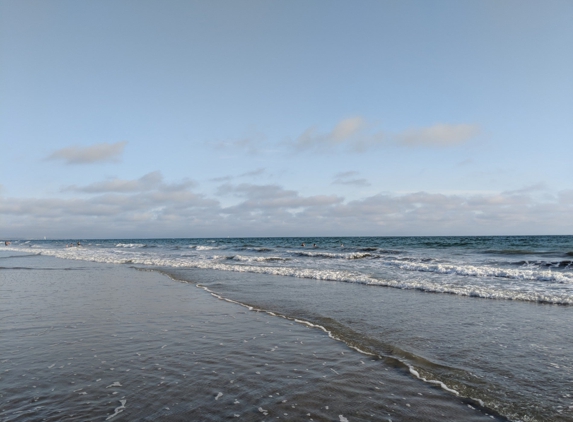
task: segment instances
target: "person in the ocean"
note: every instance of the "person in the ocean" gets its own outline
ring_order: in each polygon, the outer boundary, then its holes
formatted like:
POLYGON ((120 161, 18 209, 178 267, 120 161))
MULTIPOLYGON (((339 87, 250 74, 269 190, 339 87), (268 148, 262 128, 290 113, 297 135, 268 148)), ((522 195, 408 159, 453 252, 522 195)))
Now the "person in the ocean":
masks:
POLYGON ((317 245, 315 244, 313 244, 313 248, 317 248, 317 245))
POLYGON ((304 247, 305 247, 305 243, 302 243, 301 246, 304 247))
POLYGON ((10 241, 5 241, 5 246, 8 246, 12 243, 10 241))

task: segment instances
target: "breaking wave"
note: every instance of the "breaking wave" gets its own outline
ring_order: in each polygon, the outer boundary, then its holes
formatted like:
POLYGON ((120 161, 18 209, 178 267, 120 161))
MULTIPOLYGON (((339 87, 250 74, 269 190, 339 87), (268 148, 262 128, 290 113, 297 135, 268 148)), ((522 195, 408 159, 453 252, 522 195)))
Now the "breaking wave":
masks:
MULTIPOLYGON (((375 263, 375 268, 369 264, 364 268, 350 263, 345 267, 328 266, 323 268, 311 268, 301 266, 299 261, 293 261, 289 258, 276 256, 218 255, 162 255, 158 253, 141 253, 136 250, 121 251, 116 249, 79 247, 55 249, 44 248, 38 251, 44 255, 54 256, 59 258, 99 262, 173 268, 192 268, 274 275, 328 281, 355 283, 373 286, 383 286, 402 289, 493 299, 501 299, 573 305, 573 274, 546 269, 512 268, 501 268, 490 266, 439 264, 435 263, 411 262, 396 259, 368 261, 375 263), (417 273, 430 273, 444 277, 431 277, 413 276, 417 273), (384 268, 392 270, 384 272, 384 268)), ((302 251, 303 256, 313 256, 317 255, 352 260, 371 257, 370 253, 331 253, 308 251, 302 251)), ((202 250, 218 249, 216 247, 202 247, 202 250)), ((11 250, 25 251, 25 249, 7 248, 11 250)))

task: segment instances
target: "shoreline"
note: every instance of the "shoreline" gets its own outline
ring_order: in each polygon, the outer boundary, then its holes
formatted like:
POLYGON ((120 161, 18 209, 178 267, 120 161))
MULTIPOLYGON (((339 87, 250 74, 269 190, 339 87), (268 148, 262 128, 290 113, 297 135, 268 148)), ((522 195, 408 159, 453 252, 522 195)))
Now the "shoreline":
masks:
POLYGON ((155 420, 178 420, 183 417, 216 420, 229 417, 250 420, 284 419, 323 420, 420 420, 443 420, 446 415, 459 420, 492 420, 488 416, 440 389, 417 380, 404 370, 388 367, 378 358, 370 358, 329 337, 329 333, 269 313, 245 311, 245 307, 214 297, 212 293, 146 269, 139 271, 123 266, 65 261, 50 257, 2 258, 2 320, 12 320, 1 329, 6 342, 0 346, 3 358, 1 383, 12 387, 1 397, 0 416, 6 420, 60 420, 65 413, 67 420, 155 420), (36 396, 30 397, 30 378, 36 378, 33 383, 36 396), (25 312, 14 313, 15 308, 25 312))
POLYGON ((462 399, 464 403, 472 405, 479 409, 487 415, 493 415, 504 420, 508 420, 506 418, 489 408, 479 399, 474 399, 470 397, 461 397, 459 392, 446 386, 443 382, 437 380, 427 379, 421 376, 419 372, 411 365, 396 358, 391 358, 366 351, 350 344, 340 338, 335 336, 332 332, 323 326, 318 324, 314 324, 308 321, 293 318, 268 310, 260 308, 256 308, 251 306, 222 296, 204 286, 197 284, 196 286, 205 290, 217 299, 245 307, 254 312, 263 312, 274 317, 278 317, 293 321, 308 327, 318 329, 326 333, 329 338, 344 344, 349 348, 363 355, 371 357, 375 357, 381 360, 385 360, 394 359, 401 364, 405 366, 414 377, 419 380, 426 383, 439 386, 441 389, 462 399))

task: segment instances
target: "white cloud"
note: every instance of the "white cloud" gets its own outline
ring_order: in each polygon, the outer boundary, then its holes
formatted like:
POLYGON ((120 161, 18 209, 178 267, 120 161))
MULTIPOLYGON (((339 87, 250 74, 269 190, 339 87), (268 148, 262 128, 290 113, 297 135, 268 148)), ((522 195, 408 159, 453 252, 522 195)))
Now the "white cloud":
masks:
POLYGON ((347 171, 345 172, 341 172, 336 174, 332 183, 333 184, 347 185, 362 186, 370 186, 370 183, 366 179, 362 178, 356 178, 360 173, 356 171, 347 171))
POLYGON ((399 134, 395 138, 399 144, 410 146, 430 146, 445 147, 457 145, 465 142, 479 134, 480 130, 477 125, 465 124, 459 124, 455 125, 447 124, 437 124, 432 126, 423 128, 409 129, 399 134))
MULTIPOLYGON (((218 200, 193 191, 192 182, 165 183, 159 173, 151 173, 133 181, 102 182, 75 189, 83 194, 81 198, 0 198, 0 231, 10 237, 40 236, 65 237, 183 237, 206 236, 387 235, 483 235, 506 234, 573 234, 573 189, 552 193, 540 184, 512 191, 489 194, 446 194, 423 192, 399 194, 378 194, 351 201, 336 195, 303 195, 296 191, 272 184, 222 184, 217 192, 233 201, 230 206, 222 206, 218 200)), ((358 174, 350 171, 336 175, 352 181, 358 174)))
POLYGON ((172 192, 183 191, 196 186, 196 182, 188 179, 185 179, 178 183, 164 183, 161 172, 156 171, 147 174, 138 179, 132 180, 124 180, 116 178, 94 183, 86 186, 77 186, 75 185, 64 187, 61 192, 78 192, 91 194, 100 193, 121 193, 144 192, 156 190, 163 192, 172 192))
POLYGON ((79 187, 75 185, 66 187, 61 191, 71 191, 87 193, 125 192, 133 192, 150 190, 158 187, 163 182, 163 178, 160 172, 156 170, 156 172, 149 173, 136 180, 123 180, 115 178, 101 182, 94 183, 87 186, 79 187))
POLYGON ((66 199, 60 198, 1 198, 0 203, 0 217, 7 222, 12 237, 19 236, 33 236, 32 232, 55 237, 107 237, 124 236, 139 237, 144 233, 161 237, 162 230, 166 235, 173 236, 193 222, 202 221, 205 227, 209 228, 209 221, 213 219, 213 210, 219 210, 219 203, 216 199, 206 198, 203 194, 192 192, 193 182, 186 180, 175 183, 165 183, 159 172, 153 172, 136 180, 128 181, 115 179, 80 187, 66 188, 70 192, 80 192, 90 197, 66 199))
POLYGON ((242 198, 246 200, 231 208, 237 210, 248 210, 257 209, 261 210, 276 209, 280 209, 287 210, 306 207, 326 206, 342 202, 343 198, 331 195, 319 195, 304 197, 294 190, 286 190, 277 185, 257 185, 244 183, 237 185, 226 184, 219 187, 218 194, 223 195, 233 195, 242 198))
POLYGON ((366 124, 363 118, 359 117, 351 117, 340 121, 329 133, 319 133, 316 127, 307 128, 292 144, 297 150, 312 149, 331 149, 339 145, 352 143, 357 145, 360 141, 358 137, 364 129, 366 124))
POLYGON ((111 144, 105 143, 95 144, 87 147, 77 146, 72 146, 55 151, 46 158, 48 160, 61 160, 68 164, 89 164, 98 162, 119 161, 119 160, 128 142, 124 141, 111 144))
POLYGON ((356 152, 363 152, 374 147, 382 145, 395 145, 415 147, 450 147, 464 143, 478 135, 480 131, 479 125, 467 124, 436 124, 432 126, 407 129, 398 133, 389 133, 380 130, 376 131, 371 130, 365 119, 357 116, 340 121, 330 132, 321 133, 314 127, 307 129, 295 140, 289 144, 297 150, 307 150, 332 151, 339 147, 356 152))
POLYGON ((298 149, 318 148, 330 147, 357 140, 355 139, 365 127, 366 123, 362 117, 351 117, 340 121, 329 133, 322 134, 318 133, 316 128, 312 127, 308 129, 299 136, 294 143, 294 146, 298 149))
POLYGON ((342 142, 347 139, 351 138, 360 132, 366 125, 366 123, 364 119, 360 117, 353 117, 351 118, 344 119, 337 124, 332 131, 330 135, 331 138, 339 142, 342 142))
POLYGON ((309 127, 293 140, 287 140, 273 145, 262 133, 255 133, 240 139, 219 142, 212 144, 215 148, 224 149, 240 149, 252 154, 258 154, 262 152, 278 151, 282 148, 298 151, 333 152, 342 150, 360 153, 376 147, 387 146, 445 148, 460 145, 476 137, 482 132, 479 125, 466 123, 458 124, 438 123, 431 126, 408 128, 400 132, 394 133, 374 128, 376 126, 359 115, 339 120, 330 131, 322 132, 315 126, 309 127))

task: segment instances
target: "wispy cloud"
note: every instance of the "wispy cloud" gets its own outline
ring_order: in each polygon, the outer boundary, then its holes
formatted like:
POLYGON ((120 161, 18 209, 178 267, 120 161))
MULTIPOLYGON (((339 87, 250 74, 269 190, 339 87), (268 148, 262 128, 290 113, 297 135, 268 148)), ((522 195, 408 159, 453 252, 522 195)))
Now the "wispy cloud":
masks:
POLYGON ((363 152, 374 147, 384 145, 395 145, 413 147, 450 147, 462 144, 480 134, 480 126, 472 124, 447 124, 441 123, 426 127, 410 128, 398 133, 393 133, 375 129, 362 117, 354 117, 340 120, 331 131, 324 133, 319 132, 315 126, 306 130, 289 144, 299 151, 305 150, 330 151, 342 148, 356 152, 363 152))
POLYGON ((63 192, 102 193, 109 193, 113 192, 118 193, 141 192, 154 190, 171 191, 181 191, 196 186, 196 182, 189 180, 183 180, 182 182, 173 184, 167 184, 163 182, 163 177, 160 171, 156 171, 147 174, 138 179, 132 180, 126 180, 115 178, 95 183, 85 186, 75 186, 77 185, 68 186, 62 189, 63 192))
POLYGON ((516 195, 520 195, 529 194, 536 192, 544 191, 548 190, 548 185, 547 187, 546 183, 541 182, 536 184, 530 185, 519 189, 508 191, 504 191, 503 194, 512 196, 516 195))
POLYGON ((352 117, 340 121, 329 133, 320 133, 316 127, 309 128, 298 137, 294 142, 295 148, 300 149, 319 148, 332 147, 337 145, 353 143, 355 148, 361 143, 363 132, 366 127, 366 123, 364 119, 360 117, 352 117))
POLYGON ((418 148, 451 148, 465 143, 479 135, 482 128, 476 124, 463 123, 459 124, 439 123, 430 126, 412 127, 399 132, 392 132, 381 129, 361 116, 355 116, 340 120, 330 131, 322 131, 316 126, 309 127, 296 137, 280 142, 271 142, 264 134, 256 133, 239 139, 209 144, 219 149, 239 149, 251 154, 258 154, 271 151, 292 150, 299 152, 305 151, 324 152, 348 151, 358 153, 362 153, 377 147, 388 146, 396 146, 418 148))
POLYGON ((259 168, 254 170, 242 173, 236 176, 230 175, 223 176, 209 179, 209 181, 214 182, 228 182, 236 178, 255 178, 262 175, 266 172, 266 168, 259 168))
POLYGON ((209 181, 216 182, 224 182, 229 181, 233 179, 233 176, 229 175, 224 176, 218 177, 217 177, 209 179, 209 181))
POLYGON ((455 125, 449 124, 437 124, 429 127, 410 129, 396 135, 395 140, 400 144, 407 146, 426 146, 445 147, 458 145, 465 142, 479 134, 480 130, 477 125, 465 124, 459 124, 455 125))
POLYGON ((265 169, 263 168, 258 168, 258 169, 240 174, 238 177, 253 177, 261 175, 265 172, 265 169))
POLYGON ((209 143, 218 149, 239 149, 247 152, 251 154, 257 154, 261 152, 261 151, 267 143, 267 137, 263 134, 257 131, 252 131, 246 136, 242 137, 238 139, 221 141, 214 143, 209 143))
POLYGON ((370 186, 370 183, 366 179, 362 178, 357 178, 360 172, 354 171, 348 171, 342 172, 336 174, 332 183, 333 184, 347 185, 362 186, 370 186))
POLYGON ((119 161, 127 142, 124 141, 111 144, 105 143, 95 144, 87 147, 77 146, 72 146, 55 151, 46 158, 48 160, 61 160, 68 164, 89 164, 99 162, 119 161))
POLYGON ((456 167, 466 167, 471 165, 474 164, 474 160, 469 158, 464 160, 463 160, 457 163, 456 167))

